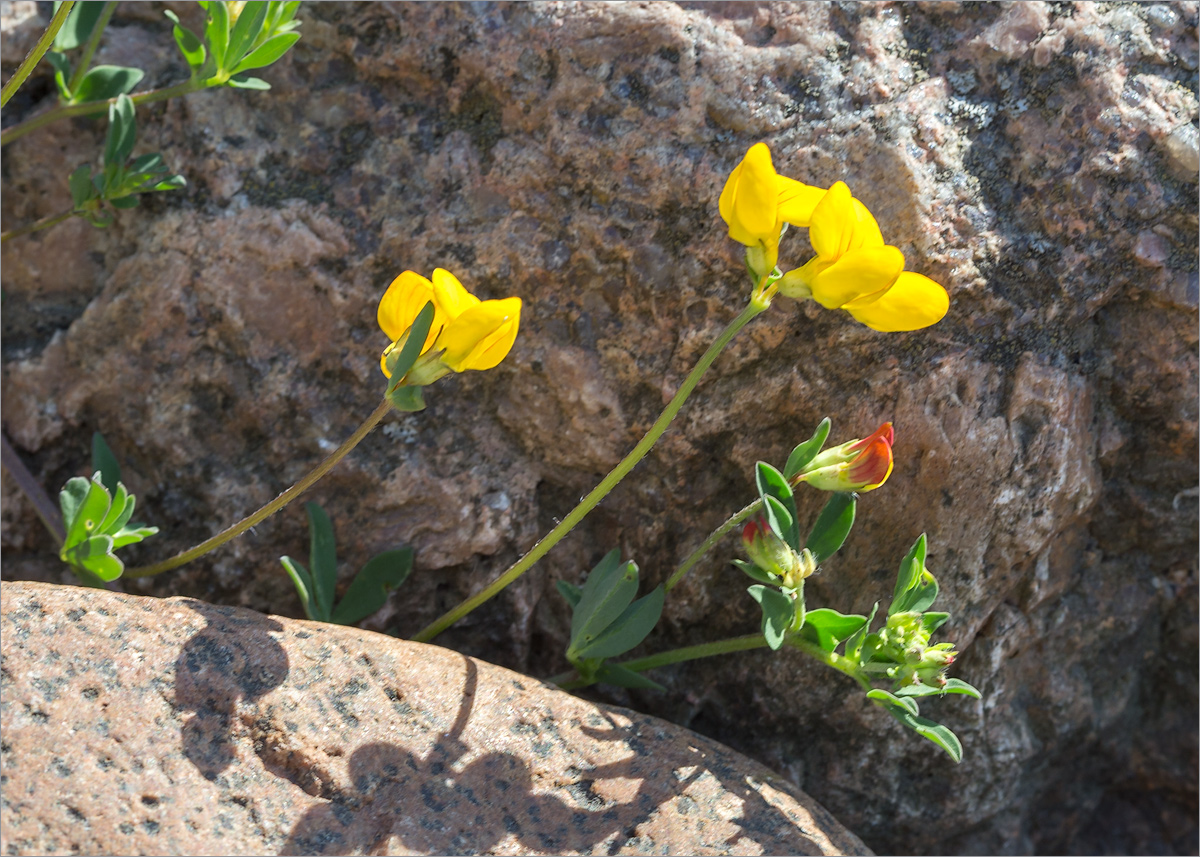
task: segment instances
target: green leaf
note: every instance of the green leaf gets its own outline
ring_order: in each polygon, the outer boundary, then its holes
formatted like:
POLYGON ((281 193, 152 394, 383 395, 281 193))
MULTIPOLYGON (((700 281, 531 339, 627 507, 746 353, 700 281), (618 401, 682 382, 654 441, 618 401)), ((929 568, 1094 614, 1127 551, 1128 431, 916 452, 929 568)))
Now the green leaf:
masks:
POLYGON ((825 652, 832 652, 844 640, 858 632, 866 623, 866 617, 855 614, 846 615, 829 608, 819 608, 807 612, 802 634, 811 641, 817 643, 825 652))
POLYGON ((944 624, 950 617, 950 613, 940 612, 925 612, 922 617, 922 625, 925 630, 931 634, 944 624))
POLYGON ((804 469, 821 450, 829 434, 832 422, 827 417, 822 420, 811 438, 795 447, 789 456, 783 472, 784 477, 789 482, 804 469))
POLYGON ((792 600, 777 589, 762 585, 748 587, 748 592, 760 606, 763 612, 761 630, 771 650, 777 650, 782 646, 785 636, 795 617, 795 609, 792 600))
POLYGON ((892 604, 889 608, 888 615, 898 612, 906 612, 894 607, 909 589, 917 584, 919 574, 924 565, 926 557, 926 534, 921 534, 900 563, 893 595, 892 604))
POLYGON ((79 506, 71 524, 67 529, 63 547, 64 551, 81 543, 97 532, 100 524, 104 519, 111 504, 111 498, 96 474, 88 483, 88 491, 79 506))
POLYGON ((236 66, 235 71, 239 73, 268 66, 282 57, 301 37, 299 33, 290 32, 273 36, 251 52, 236 66))
POLYGON ((56 86, 63 101, 70 101, 72 96, 68 85, 71 75, 71 68, 69 59, 64 54, 49 50, 44 56, 55 71, 54 77, 56 86))
POLYGON ((85 164, 80 166, 69 175, 69 186, 74 206, 76 210, 95 197, 91 179, 91 167, 85 164))
POLYGON ((807 538, 806 546, 813 554, 818 564, 831 556, 843 545, 854 523, 856 508, 856 495, 852 493, 839 493, 832 493, 807 538))
POLYGON ((569 656, 589 644, 605 630, 632 602, 636 594, 639 570, 634 562, 621 563, 619 550, 613 549, 601 560, 588 576, 583 586, 580 601, 573 612, 569 656))
POLYGON ((929 719, 918 716, 915 701, 910 698, 898 698, 885 691, 877 689, 869 692, 868 697, 879 701, 882 705, 896 720, 923 737, 931 741, 945 751, 956 764, 962 759, 962 745, 956 735, 947 727, 929 719))
POLYGON ((130 209, 138 206, 139 200, 134 196, 123 196, 110 199, 108 201, 115 209, 130 209))
POLYGON ((332 525, 327 515, 316 502, 306 502, 305 507, 308 517, 310 536, 310 565, 314 588, 313 594, 315 605, 316 618, 328 622, 332 611, 337 574, 336 543, 332 525))
POLYGON ((118 482, 116 489, 113 493, 112 500, 104 518, 96 528, 95 533, 113 535, 120 530, 125 522, 120 520, 124 515, 126 521, 132 514, 132 508, 128 508, 128 516, 126 516, 127 507, 131 506, 131 499, 124 485, 118 482))
POLYGON ((203 43, 190 29, 182 26, 178 17, 174 12, 167 10, 164 14, 174 23, 173 34, 176 43, 189 66, 194 74, 204 66, 207 53, 203 43))
POLYGON ((137 543, 155 534, 160 530, 156 527, 148 526, 141 524, 134 524, 127 527, 123 528, 113 536, 113 544, 114 550, 127 545, 137 543))
POLYGON ((773 531, 795 550, 799 550, 799 537, 796 508, 792 490, 782 473, 769 464, 761 461, 756 463, 756 486, 763 501, 768 521, 773 531))
MULTIPOLYGON (((105 2, 77 2, 68 15, 67 19, 55 36, 53 44, 55 49, 59 51, 71 50, 85 44, 89 38, 104 9, 105 2)), ((60 4, 56 1, 54 7, 56 12, 60 4)))
MULTIPOLYGON (((915 569, 916 573, 907 589, 895 596, 889 610, 889 615, 902 612, 923 612, 935 602, 939 591, 939 587, 935 578, 924 566, 924 535, 917 541, 921 548, 918 555, 914 548, 901 564, 901 575, 907 579, 910 571, 915 569)), ((942 614, 933 613, 935 617, 942 614)))
POLYGON ((79 565, 103 581, 110 582, 120 577, 124 569, 124 563, 113 554, 113 539, 107 535, 97 535, 89 538, 72 550, 72 560, 79 565))
POLYGON ((227 85, 233 88, 262 91, 269 91, 271 87, 269 83, 259 78, 249 76, 244 73, 240 73, 229 78, 227 85))
POLYGON ((156 182, 152 185, 139 188, 138 191, 143 193, 173 190, 185 187, 187 183, 183 176, 177 174, 156 182))
POLYGON ((555 582, 557 590, 573 609, 577 606, 582 596, 582 588, 563 580, 559 580, 555 582))
POLYGON ((614 657, 629 651, 641 643, 653 629, 661 616, 665 597, 665 590, 661 584, 650 593, 629 605, 605 631, 589 644, 577 648, 577 656, 593 658, 614 657))
POLYGON ((160 153, 149 153, 138 157, 129 166, 129 172, 137 174, 143 173, 148 174, 165 172, 167 168, 160 153))
POLYGON ((751 563, 736 559, 731 562, 744 573, 757 582, 771 586, 779 586, 779 579, 751 563))
POLYGON ((72 477, 66 484, 59 494, 60 509, 62 514, 65 531, 70 532, 85 500, 89 495, 92 484, 90 480, 82 477, 72 477))
POLYGON ((380 609, 386 602, 390 592, 404 583, 412 570, 413 552, 409 547, 382 553, 374 557, 365 564, 348 588, 331 616, 331 622, 344 625, 353 625, 380 609))
POLYGON ((308 571, 303 565, 287 556, 283 556, 279 559, 292 581, 300 598, 305 614, 309 619, 314 619, 311 602, 311 594, 313 590, 312 578, 308 571))
POLYGON ((981 693, 971 685, 957 678, 949 678, 944 686, 940 687, 929 685, 915 685, 903 687, 895 692, 897 697, 957 694, 966 695, 976 699, 981 699, 981 693))
POLYGON ((224 62, 229 41, 230 25, 228 10, 223 0, 215 0, 207 5, 208 16, 205 33, 206 41, 211 47, 212 56, 217 68, 221 69, 225 68, 224 62))
POLYGON ((236 69, 262 28, 268 9, 267 0, 252 0, 244 5, 232 26, 226 51, 221 63, 221 67, 231 71, 236 69))
POLYGON ((116 102, 109 106, 109 122, 104 155, 105 168, 122 166, 127 161, 136 141, 136 127, 135 110, 132 100, 126 95, 119 95, 116 102))
POLYGON ((665 691, 663 686, 639 673, 628 669, 618 664, 605 663, 596 671, 595 680, 618 686, 637 689, 651 689, 665 691))
POLYGON ((435 309, 432 301, 428 301, 415 318, 405 341, 395 361, 391 362, 389 368, 392 374, 389 386, 396 386, 403 380, 421 354, 435 315, 435 309))
POLYGON ((879 603, 876 602, 873 607, 864 624, 853 634, 848 638, 844 650, 845 656, 855 661, 859 661, 864 641, 878 610, 879 603))
POLYGON ((105 100, 131 92, 146 74, 141 69, 108 65, 101 65, 91 68, 80 82, 72 97, 74 102, 87 102, 105 100))

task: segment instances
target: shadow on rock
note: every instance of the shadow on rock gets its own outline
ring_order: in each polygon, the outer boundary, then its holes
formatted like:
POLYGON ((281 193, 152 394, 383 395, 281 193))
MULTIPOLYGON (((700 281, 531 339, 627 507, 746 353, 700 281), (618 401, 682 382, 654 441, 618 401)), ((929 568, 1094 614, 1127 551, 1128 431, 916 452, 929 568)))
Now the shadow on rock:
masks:
POLYGON ((205 617, 209 625, 188 640, 176 660, 175 703, 179 710, 193 712, 185 721, 182 731, 183 753, 207 779, 214 780, 233 763, 235 756, 233 739, 238 726, 237 710, 240 703, 251 703, 282 684, 288 675, 289 660, 283 648, 268 632, 282 630, 282 625, 266 617, 190 600, 184 605, 205 617))

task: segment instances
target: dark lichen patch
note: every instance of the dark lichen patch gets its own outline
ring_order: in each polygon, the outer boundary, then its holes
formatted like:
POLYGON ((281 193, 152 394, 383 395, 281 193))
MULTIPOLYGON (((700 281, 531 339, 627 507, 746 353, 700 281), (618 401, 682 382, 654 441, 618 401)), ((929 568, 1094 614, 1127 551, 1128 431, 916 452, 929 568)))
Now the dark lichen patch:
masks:
POLYGON ((314 205, 334 203, 329 180, 295 168, 281 155, 271 153, 265 157, 259 170, 246 175, 241 189, 251 204, 276 209, 289 200, 300 199, 314 205))

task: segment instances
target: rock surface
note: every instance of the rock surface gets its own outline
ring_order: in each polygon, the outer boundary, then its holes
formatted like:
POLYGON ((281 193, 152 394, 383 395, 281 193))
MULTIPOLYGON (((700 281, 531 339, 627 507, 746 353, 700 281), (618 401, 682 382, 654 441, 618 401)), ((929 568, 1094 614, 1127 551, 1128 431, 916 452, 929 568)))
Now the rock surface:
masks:
MULTIPOLYGON (((828 413, 839 437, 862 436, 886 419, 897 424, 897 464, 888 486, 864 497, 851 541, 812 584, 811 603, 864 612, 889 592, 896 563, 919 532, 928 531, 962 677, 985 690, 985 702, 944 701, 936 714, 963 737, 967 758, 957 767, 873 709, 840 677, 798 658, 753 653, 658 671, 669 693, 603 691, 604 697, 688 726, 753 756, 817 795, 876 850, 888 852, 1194 852, 1197 847, 1197 3, 595 3, 520 4, 305 4, 302 42, 266 75, 271 93, 207 92, 140 112, 140 151, 160 151, 190 186, 123 213, 107 232, 76 222, 3 246, 3 427, 50 491, 86 469, 89 435, 99 429, 121 456, 145 517, 165 531, 133 555, 147 561, 187 546, 274 496, 353 429, 380 396, 375 302, 396 272, 447 266, 484 297, 520 295, 527 307, 517 348, 497 370, 439 381, 423 414, 392 418, 313 492, 338 525, 345 578, 375 552, 406 543, 417 549, 417 572, 369 626, 408 635, 495 575, 559 518, 632 445, 746 294, 738 252, 716 215, 716 198, 729 171, 752 142, 769 141, 780 171, 816 185, 845 179, 915 268, 948 285, 953 305, 944 323, 915 335, 878 335, 837 314, 780 300, 724 353, 664 441, 589 520, 521 582, 438 641, 537 676, 561 671, 568 619, 553 580, 575 580, 616 545, 655 583, 751 494, 754 461, 778 461, 828 413)), ((297 614, 300 608, 276 558, 305 551, 304 512, 293 507, 205 561, 126 589, 297 614)), ((103 122, 47 127, 5 148, 5 227, 65 208, 67 172, 99 151, 103 122)), ((748 632, 758 625, 726 544, 673 593, 648 652, 748 632)), ((183 77, 159 6, 120 6, 99 62, 141 57, 154 86, 183 77)), ((3 533, 6 576, 63 580, 38 521, 4 477, 3 533)), ((804 260, 804 238, 789 234, 783 253, 789 267, 804 260)))
POLYGON ((155 599, 41 584, 4 582, 0 626, 3 647, 2 756, 4 791, 0 830, 4 854, 84 853, 161 854, 871 854, 815 801, 764 767, 710 740, 652 717, 582 700, 525 676, 442 649, 351 628, 293 620, 181 598, 155 599))

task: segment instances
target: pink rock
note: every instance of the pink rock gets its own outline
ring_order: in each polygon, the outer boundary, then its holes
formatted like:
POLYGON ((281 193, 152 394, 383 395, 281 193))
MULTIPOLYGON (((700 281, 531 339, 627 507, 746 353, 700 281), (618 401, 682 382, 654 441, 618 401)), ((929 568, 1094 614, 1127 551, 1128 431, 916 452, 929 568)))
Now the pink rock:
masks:
POLYGON ((347 627, 293 620, 178 597, 164 600, 43 584, 4 582, 0 623, 3 633, 2 762, 5 800, 0 811, 0 848, 6 854, 79 853, 156 854, 581 854, 871 854, 812 798, 763 767, 708 739, 652 717, 582 700, 534 679, 443 649, 347 627))

